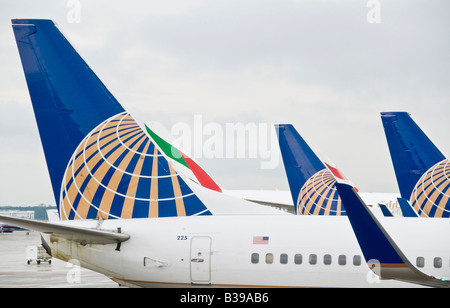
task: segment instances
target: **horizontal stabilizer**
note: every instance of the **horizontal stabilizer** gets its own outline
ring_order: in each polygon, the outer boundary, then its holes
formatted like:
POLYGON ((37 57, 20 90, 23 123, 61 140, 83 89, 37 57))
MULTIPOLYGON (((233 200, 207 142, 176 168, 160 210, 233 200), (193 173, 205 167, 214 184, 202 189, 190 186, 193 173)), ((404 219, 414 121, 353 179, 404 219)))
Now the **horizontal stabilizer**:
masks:
POLYGON ((114 244, 126 241, 131 237, 126 234, 117 232, 98 229, 92 229, 64 224, 51 223, 6 216, 0 215, 0 221, 27 229, 34 230, 43 233, 50 233, 79 243, 83 245, 90 244, 114 244))
POLYGON ((61 184, 68 162, 79 143, 100 123, 112 116, 125 111, 122 107, 59 30, 56 24, 50 20, 26 19, 13 19, 12 24, 35 115, 54 192, 56 203, 60 202, 61 184))

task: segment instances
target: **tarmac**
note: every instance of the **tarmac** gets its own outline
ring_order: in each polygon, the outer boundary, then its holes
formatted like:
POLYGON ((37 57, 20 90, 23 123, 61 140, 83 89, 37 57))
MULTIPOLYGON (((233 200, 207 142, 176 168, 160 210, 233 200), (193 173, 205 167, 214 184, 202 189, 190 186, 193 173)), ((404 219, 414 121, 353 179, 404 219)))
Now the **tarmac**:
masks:
POLYGON ((26 250, 26 246, 36 246, 40 245, 40 233, 32 231, 15 231, 12 233, 0 233, 0 288, 118 288, 119 285, 103 275, 54 258, 51 259, 51 264, 45 262, 38 264, 34 261, 27 265, 26 250))

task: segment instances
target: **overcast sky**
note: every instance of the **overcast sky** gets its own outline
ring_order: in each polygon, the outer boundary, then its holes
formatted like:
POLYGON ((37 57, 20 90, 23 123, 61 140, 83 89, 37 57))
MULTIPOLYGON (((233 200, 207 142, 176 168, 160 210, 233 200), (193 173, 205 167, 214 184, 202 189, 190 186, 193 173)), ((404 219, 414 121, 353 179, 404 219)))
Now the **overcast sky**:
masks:
MULTIPOLYGON (((190 0, 139 1, 47 0, 40 1, 0 0, 0 205, 55 203, 26 84, 10 22, 11 18, 44 18, 54 20, 92 68, 116 97, 140 122, 159 121, 170 130, 177 123, 193 124, 195 115, 200 116, 204 124, 217 123, 225 128, 226 123, 292 123, 312 147, 326 154, 362 191, 381 192, 398 192, 379 113, 383 111, 408 111, 445 154, 449 152, 450 66, 449 1, 382 0, 378 1, 354 0, 339 1, 301 0, 190 0), (368 14, 373 17, 373 3, 380 4, 377 23, 368 23, 368 14), (79 3, 79 16, 73 11, 79 3), (74 13, 80 22, 73 22, 74 13)), ((276 169, 261 170, 260 159, 202 159, 198 160, 224 189, 288 189, 281 160, 276 169)))

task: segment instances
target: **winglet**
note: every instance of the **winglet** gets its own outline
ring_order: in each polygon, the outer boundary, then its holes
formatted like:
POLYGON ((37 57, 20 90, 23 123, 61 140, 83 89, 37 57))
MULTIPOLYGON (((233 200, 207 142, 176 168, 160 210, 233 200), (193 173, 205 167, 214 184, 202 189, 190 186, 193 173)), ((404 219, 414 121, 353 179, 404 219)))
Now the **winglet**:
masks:
POLYGON ((428 286, 439 287, 450 287, 450 282, 443 279, 438 279, 423 273, 413 266, 378 220, 351 185, 338 181, 336 187, 347 211, 347 214, 369 268, 382 278, 387 279, 394 279, 428 286))
POLYGON ((381 204, 380 202, 379 206, 382 212, 384 217, 394 217, 393 215, 388 209, 385 204, 381 204))
POLYGON ((403 198, 397 198, 398 200, 399 205, 404 217, 419 217, 418 213, 415 211, 409 202, 409 201, 403 198))

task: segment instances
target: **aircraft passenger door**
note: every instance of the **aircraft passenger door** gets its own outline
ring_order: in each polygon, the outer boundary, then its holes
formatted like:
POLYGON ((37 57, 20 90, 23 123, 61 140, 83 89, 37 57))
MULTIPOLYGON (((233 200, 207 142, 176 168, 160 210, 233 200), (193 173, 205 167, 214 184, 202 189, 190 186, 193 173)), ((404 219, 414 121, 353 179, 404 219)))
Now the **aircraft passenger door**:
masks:
POLYGON ((211 277, 210 272, 211 241, 211 237, 192 237, 191 244, 190 266, 191 276, 191 284, 210 284, 211 277))

